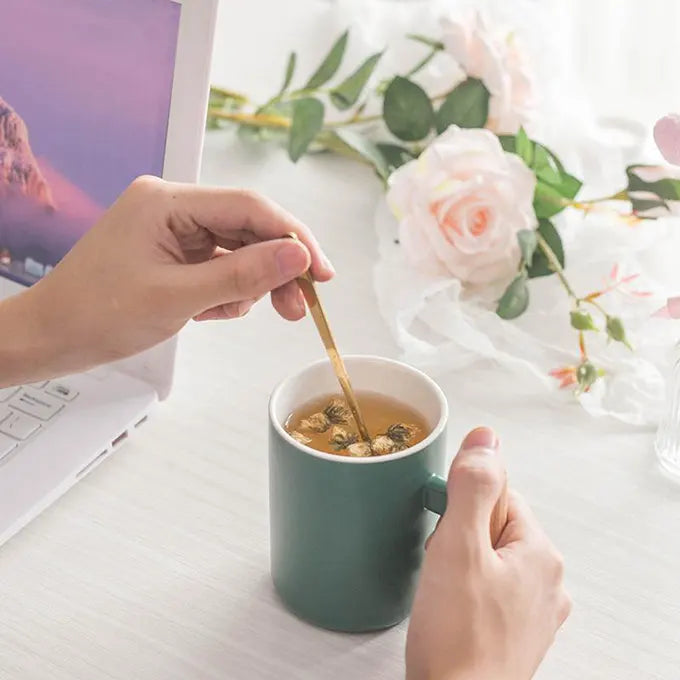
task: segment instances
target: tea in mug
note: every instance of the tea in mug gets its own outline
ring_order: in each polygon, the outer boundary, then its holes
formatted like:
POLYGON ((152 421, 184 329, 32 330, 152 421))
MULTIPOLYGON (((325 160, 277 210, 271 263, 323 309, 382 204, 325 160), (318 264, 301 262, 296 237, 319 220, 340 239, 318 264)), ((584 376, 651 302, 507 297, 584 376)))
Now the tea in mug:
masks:
POLYGON ((351 412, 345 399, 339 395, 328 395, 309 401, 291 414, 285 424, 286 431, 299 442, 319 451, 344 456, 364 457, 385 455, 405 450, 424 440, 429 435, 429 428, 425 419, 416 409, 390 397, 377 393, 359 391, 356 396, 371 439, 370 443, 362 441, 351 412))

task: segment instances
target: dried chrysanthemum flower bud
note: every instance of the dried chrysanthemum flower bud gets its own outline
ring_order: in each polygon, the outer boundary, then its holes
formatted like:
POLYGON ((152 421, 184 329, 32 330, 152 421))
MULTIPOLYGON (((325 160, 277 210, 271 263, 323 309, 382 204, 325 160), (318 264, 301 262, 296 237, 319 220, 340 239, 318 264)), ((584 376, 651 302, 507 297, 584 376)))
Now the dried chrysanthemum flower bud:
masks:
POLYGON ((417 428, 413 425, 402 423, 397 423, 390 426, 387 430, 386 435, 395 442, 399 448, 409 443, 413 438, 417 431, 417 428))
POLYGON ((289 433, 295 440, 302 444, 306 445, 312 442, 311 438, 297 431, 293 431, 289 433))
POLYGON ((335 424, 331 429, 329 441, 336 450, 341 450, 346 448, 357 441, 357 438, 356 434, 352 433, 345 429, 335 424))
POLYGON ((330 426, 330 421, 324 413, 316 413, 301 421, 300 425, 300 429, 304 431, 309 431, 321 433, 327 431, 330 426))
POLYGON ((350 415, 351 415, 348 407, 345 401, 339 398, 333 398, 326 407, 323 412, 332 424, 344 424, 349 422, 350 415))
POLYGON ((374 455, 383 455, 391 453, 395 450, 395 442, 389 437, 385 435, 380 435, 371 441, 371 449, 374 455))
POLYGON ((368 457, 372 455, 371 447, 368 443, 363 441, 361 442, 357 442, 350 445, 347 448, 349 455, 355 457, 368 457))

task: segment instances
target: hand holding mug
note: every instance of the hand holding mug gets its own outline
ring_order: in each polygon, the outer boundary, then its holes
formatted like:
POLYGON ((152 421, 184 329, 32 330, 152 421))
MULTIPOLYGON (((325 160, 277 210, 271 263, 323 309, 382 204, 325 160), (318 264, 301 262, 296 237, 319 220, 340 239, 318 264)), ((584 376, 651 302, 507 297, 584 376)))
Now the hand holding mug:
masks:
POLYGON ((489 521, 505 480, 505 474, 494 433, 481 427, 468 435, 452 465, 448 479, 449 505, 429 542, 413 607, 406 650, 407 680, 530 680, 552 642, 555 634, 569 614, 571 604, 562 582, 562 559, 538 524, 531 511, 517 495, 509 495, 507 524, 494 549, 489 536, 489 521))

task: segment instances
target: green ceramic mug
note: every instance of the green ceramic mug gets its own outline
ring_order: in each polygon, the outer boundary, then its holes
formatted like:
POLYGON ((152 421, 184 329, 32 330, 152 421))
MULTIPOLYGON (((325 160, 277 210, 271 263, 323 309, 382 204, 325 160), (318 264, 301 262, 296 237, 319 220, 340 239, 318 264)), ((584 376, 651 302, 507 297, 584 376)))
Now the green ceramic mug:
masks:
POLYGON ((340 391, 328 361, 322 361, 311 365, 281 383, 272 394, 269 407, 270 437, 269 449, 271 568, 274 585, 285 606, 298 616, 322 628, 348 632, 364 632, 392 627, 408 616, 423 555, 424 541, 434 527, 435 513, 442 514, 446 505, 446 485, 442 475, 445 465, 445 442, 448 408, 444 394, 434 381, 418 370, 393 360, 370 356, 348 356, 345 361, 355 389, 384 393, 414 407, 426 417, 431 433, 423 442, 405 451, 381 457, 353 458, 321 453, 297 442, 283 429, 290 412, 312 398, 340 391))

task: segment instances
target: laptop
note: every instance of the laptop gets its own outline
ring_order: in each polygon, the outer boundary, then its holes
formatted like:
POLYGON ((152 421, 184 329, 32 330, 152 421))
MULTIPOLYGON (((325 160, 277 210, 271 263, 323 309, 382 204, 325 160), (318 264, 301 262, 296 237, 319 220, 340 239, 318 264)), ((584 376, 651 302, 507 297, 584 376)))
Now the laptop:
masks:
MULTIPOLYGON (((3 0, 0 21, 0 300, 33 284, 49 272, 135 177, 150 173, 175 181, 195 182, 198 178, 209 87, 209 71, 218 0, 3 0)), ((168 396, 172 382, 176 343, 173 339, 138 356, 78 375, 0 390, 0 544, 12 536, 118 448, 144 422, 154 405, 168 396)))

